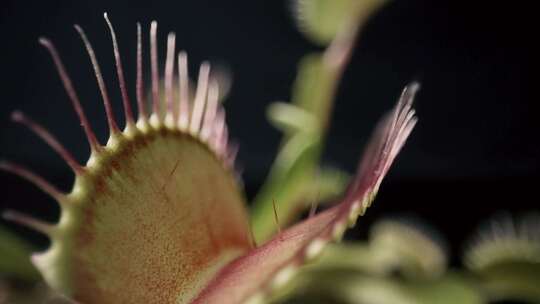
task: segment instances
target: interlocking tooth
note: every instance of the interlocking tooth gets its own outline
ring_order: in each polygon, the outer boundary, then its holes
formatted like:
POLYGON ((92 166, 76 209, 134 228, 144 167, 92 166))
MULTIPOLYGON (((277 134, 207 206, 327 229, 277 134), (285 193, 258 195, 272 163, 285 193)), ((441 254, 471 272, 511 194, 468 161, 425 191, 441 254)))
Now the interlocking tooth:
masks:
POLYGON ((178 78, 179 94, 178 98, 179 108, 179 114, 178 123, 180 130, 184 131, 188 129, 190 118, 189 92, 189 78, 188 69, 187 54, 184 50, 178 53, 178 78))
POLYGON ((193 110, 191 116, 189 132, 194 136, 197 136, 200 132, 202 117, 206 102, 208 90, 208 84, 209 78, 210 66, 208 62, 203 62, 200 67, 198 80, 197 87, 193 104, 193 110))
POLYGON ((176 126, 177 117, 176 114, 176 110, 174 106, 173 93, 174 93, 173 88, 174 63, 175 57, 175 41, 176 37, 174 33, 169 33, 167 39, 167 49, 165 69, 165 91, 166 111, 165 122, 168 127, 173 128, 176 126))
POLYGON ((210 136, 210 135, 214 122, 218 105, 219 95, 219 86, 216 80, 211 80, 209 86, 208 93, 207 102, 204 115, 204 119, 203 124, 200 135, 202 140, 206 142, 210 136))
POLYGON ((48 194, 61 204, 66 203, 66 197, 64 193, 60 191, 54 186, 44 179, 31 171, 25 168, 20 165, 10 162, 6 161, 0 161, 0 169, 11 173, 16 175, 30 182, 43 191, 48 194))
POLYGON ((130 101, 129 96, 127 92, 126 83, 124 75, 121 57, 115 32, 111 22, 108 17, 107 13, 104 13, 104 18, 108 26, 110 33, 112 41, 115 60, 116 66, 117 75, 123 103, 124 110, 124 114, 126 121, 126 127, 129 128, 134 124, 134 120, 130 101))
POLYGON ((71 101, 74 109, 80 121, 80 123, 84 130, 91 149, 92 153, 96 153, 100 152, 102 148, 99 143, 88 121, 85 113, 81 105, 78 95, 73 86, 72 82, 56 49, 52 42, 46 38, 41 37, 39 40, 40 44, 47 49, 53 61, 60 78, 65 90, 71 101))
POLYGON ((143 122, 140 124, 146 124, 147 116, 145 106, 144 88, 143 73, 142 50, 142 40, 141 27, 140 23, 137 23, 137 55, 136 64, 137 68, 136 77, 136 95, 138 111, 138 121, 143 122))
POLYGON ((11 116, 12 120, 18 123, 22 124, 28 128, 37 135, 54 150, 58 153, 71 168, 75 174, 83 174, 84 169, 75 159, 69 151, 53 136, 47 129, 36 122, 29 118, 20 111, 14 111, 11 116))
MULTIPOLYGON (((179 89, 178 106, 174 100, 173 82, 175 53, 175 33, 169 33, 167 41, 167 52, 165 68, 165 100, 167 107, 164 118, 161 112, 159 82, 157 31, 157 24, 154 20, 150 26, 150 47, 152 103, 153 107, 149 116, 146 112, 143 77, 142 42, 141 25, 137 22, 137 65, 136 90, 138 113, 138 119, 135 124, 127 90, 118 43, 114 29, 108 15, 103 13, 111 36, 118 80, 123 102, 126 119, 126 127, 124 132, 120 132, 112 110, 112 106, 94 50, 82 28, 76 24, 75 27, 83 42, 91 61, 102 97, 109 127, 111 133, 106 146, 115 144, 123 138, 131 138, 140 132, 144 134, 152 129, 157 130, 163 127, 173 130, 186 131, 214 150, 227 167, 231 168, 236 156, 236 147, 229 144, 224 111, 218 104, 219 100, 219 87, 217 82, 209 80, 210 65, 206 62, 201 63, 195 98, 190 106, 187 54, 183 51, 178 54, 178 83, 179 89)), ((77 95, 54 46, 46 38, 41 38, 40 43, 49 51, 59 73, 60 77, 84 128, 93 153, 100 154, 104 148, 98 142, 93 131, 90 127, 81 106, 77 95)), ((69 159, 69 153, 59 152, 62 156, 75 171, 80 171, 84 167, 69 159)), ((46 138, 50 145, 51 140, 46 138)))
POLYGON ((159 83, 158 51, 157 38, 157 22, 152 20, 150 27, 150 55, 151 63, 152 97, 153 111, 155 115, 158 115, 157 119, 161 121, 160 114, 160 106, 159 83))
POLYGON ((92 46, 87 37, 84 31, 77 23, 74 27, 79 34, 90 58, 95 74, 102 97, 106 113, 109 130, 111 134, 116 134, 120 132, 113 114, 112 107, 108 94, 101 71, 100 67, 97 60, 95 53, 92 46))
POLYGON ((17 212, 18 211, 8 210, 3 213, 2 216, 5 220, 14 222, 32 229, 36 231, 44 234, 50 236, 54 234, 54 225, 47 223, 28 215, 17 212))

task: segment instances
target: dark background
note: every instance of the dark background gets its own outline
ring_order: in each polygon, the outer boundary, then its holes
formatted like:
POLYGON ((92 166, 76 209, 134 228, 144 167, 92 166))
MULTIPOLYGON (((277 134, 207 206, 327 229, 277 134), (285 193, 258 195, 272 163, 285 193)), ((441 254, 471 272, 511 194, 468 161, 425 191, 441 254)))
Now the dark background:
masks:
MULTIPOLYGON (((539 209, 537 181, 540 165, 540 153, 537 99, 533 95, 533 46, 538 39, 538 31, 532 15, 532 4, 518 1, 486 4, 455 1, 401 1, 395 0, 372 18, 363 32, 340 87, 324 161, 352 172, 363 146, 377 119, 392 106, 404 85, 412 79, 423 83, 416 104, 420 122, 382 187, 376 202, 350 235, 363 237, 369 224, 385 215, 412 214, 435 226, 447 237, 455 258, 460 253, 463 243, 484 219, 502 210, 514 214, 539 209)), ((84 27, 95 48, 119 117, 121 110, 109 35, 101 13, 108 11, 118 36, 130 92, 134 94, 135 22, 142 21, 145 32, 152 18, 159 21, 161 53, 163 59, 166 31, 177 32, 177 46, 189 52, 191 72, 203 60, 226 64, 235 75, 232 90, 226 104, 231 135, 241 144, 239 158, 248 195, 252 196, 263 180, 278 146, 280 134, 267 123, 264 108, 273 100, 288 100, 298 61, 307 52, 320 50, 298 32, 291 17, 290 3, 286 1, 75 1, 5 1, 1 3, 0 32, 0 157, 24 164, 65 190, 70 188, 73 179, 69 169, 54 152, 24 128, 9 121, 11 110, 20 109, 48 127, 82 163, 87 159, 88 149, 84 136, 47 53, 36 43, 39 36, 46 35, 56 42, 93 126, 103 143, 107 130, 100 98, 88 58, 72 26, 75 22, 84 27)), ((27 183, 12 175, 0 171, 0 209, 9 208, 20 210, 54 221, 58 211, 52 200, 27 183)), ((45 246, 46 239, 23 228, 10 226, 45 246)))

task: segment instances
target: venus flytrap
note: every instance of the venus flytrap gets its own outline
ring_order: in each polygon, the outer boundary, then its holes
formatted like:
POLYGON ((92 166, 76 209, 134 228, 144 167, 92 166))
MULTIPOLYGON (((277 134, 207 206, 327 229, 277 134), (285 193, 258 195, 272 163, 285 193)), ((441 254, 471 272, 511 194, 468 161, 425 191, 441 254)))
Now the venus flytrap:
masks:
POLYGON ((479 279, 479 285, 482 292, 489 301, 517 300, 527 303, 540 303, 540 297, 540 249, 540 215, 536 213, 531 213, 520 217, 514 218, 507 216, 489 221, 478 232, 468 245, 463 256, 464 263, 467 269, 479 279))
MULTIPOLYGON (((49 53, 83 129, 90 147, 90 156, 86 164, 77 162, 49 131, 20 112, 14 112, 13 120, 26 126, 39 136, 62 157, 76 175, 72 192, 64 193, 31 171, 11 162, 1 161, 0 168, 25 178, 56 199, 62 211, 57 224, 48 223, 14 212, 5 213, 5 218, 28 226, 49 236, 52 244, 47 251, 33 255, 32 260, 49 286, 76 302, 87 303, 239 303, 264 301, 286 286, 302 266, 319 255, 328 243, 341 238, 347 226, 352 226, 373 200, 383 179, 416 123, 412 102, 419 85, 414 83, 406 87, 396 106, 382 119, 366 149, 357 171, 346 190, 335 204, 274 235, 256 218, 252 220, 257 241, 253 237, 244 196, 234 168, 236 151, 230 143, 225 113, 219 102, 219 83, 210 77, 210 64, 202 63, 194 95, 190 96, 186 53, 175 51, 175 34, 168 34, 163 87, 160 78, 156 21, 150 25, 150 43, 151 107, 147 108, 143 79, 142 27, 137 27, 136 96, 138 117, 134 115, 114 29, 105 14, 105 20, 111 36, 126 124, 122 130, 113 114, 112 103, 95 53, 82 27, 75 26, 90 59, 102 98, 110 134, 105 146, 98 141, 86 116, 73 83, 55 47, 49 39, 41 37, 40 42, 49 53)), ((354 35, 350 32, 338 35, 326 54, 318 58, 309 76, 326 80, 310 82, 321 93, 298 99, 315 119, 315 139, 308 139, 299 150, 307 157, 307 165, 297 165, 297 151, 292 158, 293 168, 286 174, 314 174, 322 141, 318 138, 327 125, 333 93, 351 50, 354 35), (312 146, 317 153, 304 151, 312 146)), ((273 210, 285 210, 277 217, 285 221, 293 209, 278 206, 273 210)), ((299 186, 293 182, 289 189, 299 186)))
MULTIPOLYGON (((328 35, 335 38, 323 55, 308 55, 300 66, 291 103, 275 103, 269 109, 269 119, 284 132, 283 144, 267 182, 258 196, 250 220, 234 167, 236 147, 229 142, 224 110, 220 103, 227 86, 212 74, 209 63, 202 63, 195 86, 188 78, 186 52, 175 53, 175 34, 168 35, 164 76, 157 69, 157 22, 150 26, 151 88, 149 96, 144 93, 142 31, 138 25, 136 95, 138 118, 134 116, 114 30, 106 17, 111 35, 126 123, 122 132, 111 112, 111 101, 93 50, 82 29, 76 27, 90 56, 103 100, 111 133, 106 145, 99 144, 83 111, 73 84, 55 48, 47 38, 39 40, 50 53, 87 137, 91 152, 88 162, 82 165, 43 127, 20 112, 13 112, 12 120, 30 128, 62 157, 75 174, 75 182, 71 193, 63 193, 29 170, 10 162, 0 162, 0 168, 28 179, 56 199, 62 210, 60 221, 54 225, 11 211, 5 212, 4 217, 49 235, 52 243, 50 248, 32 259, 42 275, 27 261, 30 246, 0 228, 0 275, 32 282, 43 278, 55 290, 48 290, 39 284, 30 290, 14 294, 8 285, 0 283, 0 303, 33 303, 40 300, 49 303, 197 303, 258 303, 263 302, 338 303, 454 303, 477 304, 512 299, 532 303, 540 302, 539 229, 537 215, 494 222, 481 230, 464 254, 465 269, 447 269, 444 246, 428 229, 398 221, 384 221, 373 226, 369 242, 338 245, 328 244, 340 239, 347 226, 352 226, 372 201, 389 166, 414 125, 415 119, 411 104, 418 85, 412 84, 406 88, 397 106, 379 125, 355 176, 350 178, 339 170, 320 167, 319 160, 335 89, 355 37, 339 26, 332 27, 349 33, 328 35), (349 178, 351 183, 335 205, 316 213, 317 204, 341 192, 349 178), (312 207, 307 219, 287 228, 292 220, 308 207, 312 207), (274 212, 279 223, 281 230, 274 224, 274 212), (343 58, 334 62, 326 58, 343 58)), ((297 5, 313 5, 312 10, 325 2, 298 1, 297 5)), ((317 30, 316 23, 302 28, 307 32, 317 30)), ((343 24, 355 24, 357 31, 363 20, 343 24)), ((317 19, 302 17, 301 22, 317 19)))

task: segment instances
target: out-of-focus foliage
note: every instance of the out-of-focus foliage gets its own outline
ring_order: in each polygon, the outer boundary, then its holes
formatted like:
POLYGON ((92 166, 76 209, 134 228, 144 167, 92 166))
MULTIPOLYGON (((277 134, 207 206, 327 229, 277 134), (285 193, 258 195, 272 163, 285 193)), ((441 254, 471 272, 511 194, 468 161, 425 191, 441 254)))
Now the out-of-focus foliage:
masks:
POLYGON ((33 283, 17 281, 18 280, 5 280, 0 282, 0 304, 28 304, 45 303, 49 304, 74 303, 56 294, 43 282, 33 283))
POLYGON ((333 245, 324 251, 317 263, 307 266, 289 287, 275 299, 275 303, 395 303, 400 304, 417 303, 458 303, 469 304, 490 303, 495 301, 516 300, 526 303, 540 303, 538 287, 540 283, 540 265, 538 252, 540 235, 538 216, 530 216, 515 222, 509 220, 502 226, 496 221, 490 222, 495 229, 480 229, 479 236, 465 253, 464 263, 468 268, 460 269, 448 269, 446 253, 441 239, 432 228, 409 221, 384 220, 377 223, 371 228, 369 241, 333 245))
POLYGON ((37 271, 30 261, 30 254, 32 251, 32 246, 17 236, 10 232, 2 226, 0 226, 0 277, 5 276, 25 281, 35 281, 40 277, 37 271))
POLYGON ((333 91, 331 87, 336 85, 337 74, 323 64, 321 55, 308 55, 300 63, 299 70, 293 91, 293 100, 292 104, 276 103, 270 106, 268 113, 270 119, 284 134, 281 146, 267 179, 253 202, 252 221, 254 234, 257 241, 263 241, 270 237, 276 230, 272 217, 273 201, 278 205, 277 210, 281 223, 285 224, 290 222, 314 200, 331 197, 331 193, 340 192, 345 184, 344 174, 335 174, 327 176, 325 171, 321 171, 319 163, 323 145, 326 125, 331 108, 331 103, 333 96, 333 91), (321 191, 314 198, 312 188, 316 188, 323 182, 328 183, 335 186, 323 188, 333 190, 328 193, 321 191))
POLYGON ((331 201, 337 193, 341 193, 347 181, 346 174, 334 168, 320 169, 320 159, 332 110, 335 93, 345 67, 348 61, 358 34, 365 22, 385 1, 381 0, 358 1, 352 0, 302 0, 294 2, 295 16, 301 29, 307 37, 323 45, 330 44, 323 52, 306 55, 299 63, 297 76, 293 86, 291 103, 273 103, 268 110, 269 120, 284 133, 280 149, 265 183, 254 200, 252 212, 252 223, 254 235, 258 243, 268 239, 276 230, 273 217, 274 201, 281 224, 287 224, 296 218, 314 201, 331 201))
POLYGON ((347 30, 346 28, 352 26, 356 26, 364 24, 374 12, 388 0, 365 0, 361 1, 357 0, 295 0, 292 7, 295 11, 295 17, 299 27, 309 39, 318 44, 325 45, 331 42, 339 33, 347 30))
POLYGON ((444 304, 448 303, 477 304, 484 303, 480 295, 469 284, 465 284, 462 278, 456 274, 449 274, 435 280, 424 281, 412 280, 396 277, 383 277, 371 276, 355 272, 345 271, 326 271, 324 272, 313 272, 300 278, 306 280, 301 282, 297 288, 298 294, 290 298, 286 303, 339 303, 364 304, 368 303, 387 304, 444 304), (316 302, 317 298, 323 302, 316 302))
POLYGON ((464 263, 468 269, 482 280, 482 288, 492 301, 510 299, 514 299, 532 303, 540 303, 540 214, 529 214, 515 220, 507 216, 490 221, 482 227, 463 255, 464 263))
POLYGON ((437 277, 446 271, 447 265, 447 254, 441 237, 439 237, 435 231, 412 221, 407 222, 399 221, 385 220, 377 223, 371 228, 370 245, 374 254, 380 257, 385 257, 388 268, 397 268, 408 276, 423 279, 437 277))

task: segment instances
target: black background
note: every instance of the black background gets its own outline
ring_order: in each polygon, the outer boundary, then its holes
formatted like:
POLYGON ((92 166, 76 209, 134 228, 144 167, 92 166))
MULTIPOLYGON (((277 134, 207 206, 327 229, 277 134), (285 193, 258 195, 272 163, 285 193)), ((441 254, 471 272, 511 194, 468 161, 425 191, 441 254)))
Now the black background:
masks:
MULTIPOLYGON (((538 31, 532 15, 532 5, 525 2, 479 2, 402 0, 392 2, 372 18, 363 32, 340 87, 324 159, 328 163, 352 172, 365 142, 377 119, 392 106, 404 85, 414 79, 423 83, 416 104, 420 121, 381 189, 378 199, 350 235, 363 238, 370 223, 386 215, 409 214, 426 220, 446 236, 456 258, 464 242, 484 219, 498 212, 507 211, 513 214, 539 209, 537 181, 540 164, 540 153, 537 99, 533 94, 533 55, 539 55, 532 47, 538 39, 538 31)), ((177 46, 189 52, 192 72, 202 60, 228 65, 234 76, 234 83, 226 106, 231 134, 240 144, 239 164, 244 168, 243 176, 249 196, 253 195, 263 180, 279 144, 280 134, 266 122, 265 107, 273 100, 288 100, 298 61, 307 52, 320 50, 298 32, 290 15, 290 3, 286 1, 99 1, 3 1, 1 5, 0 30, 0 157, 24 164, 65 190, 71 187, 72 175, 61 159, 35 136, 9 120, 10 111, 20 109, 48 127, 83 163, 89 152, 83 133, 47 54, 37 43, 38 36, 46 35, 56 42, 98 137, 104 142, 107 130, 100 98, 88 58, 72 26, 76 22, 85 29, 95 47, 110 93, 115 101, 117 117, 121 117, 120 95, 117 89, 110 40, 102 14, 108 11, 117 33, 126 71, 130 93, 134 93, 135 23, 141 21, 146 31, 151 20, 158 19, 163 52, 167 30, 177 32, 177 46)), ((53 200, 17 177, 0 171, 0 209, 9 208, 21 210, 48 220, 55 220, 58 212, 53 200)), ((44 246, 47 242, 44 238, 23 228, 9 225, 44 246)))

